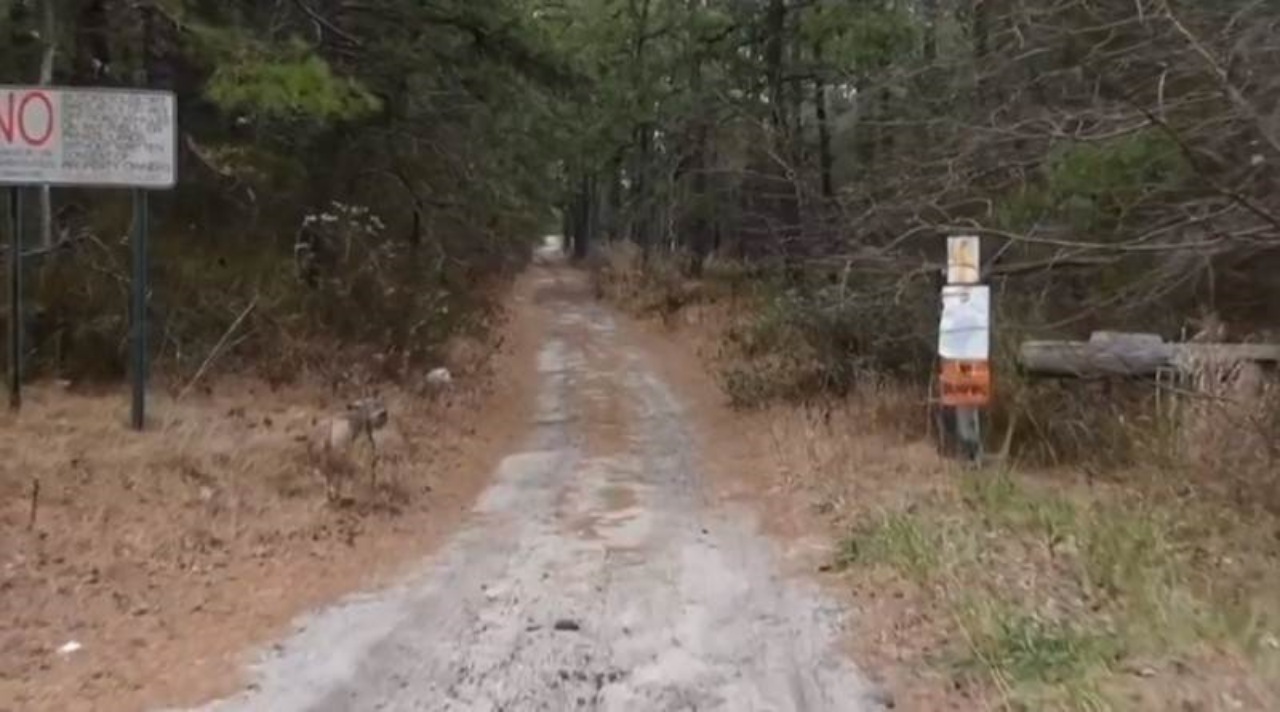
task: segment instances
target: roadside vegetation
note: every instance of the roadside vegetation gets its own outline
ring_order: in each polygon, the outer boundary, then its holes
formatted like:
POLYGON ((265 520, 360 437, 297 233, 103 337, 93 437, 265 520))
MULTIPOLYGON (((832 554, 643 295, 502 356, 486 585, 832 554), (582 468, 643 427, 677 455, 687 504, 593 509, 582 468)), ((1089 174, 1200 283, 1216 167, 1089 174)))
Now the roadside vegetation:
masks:
MULTIPOLYGON (((1280 391, 1273 363, 1181 364, 1172 378, 1047 381, 1019 372, 1013 354, 1024 339, 1086 339, 1095 330, 1140 331, 1193 343, 1273 343, 1280 332, 1280 137, 1273 116, 1280 99, 1274 5, 1250 0, 1095 2, 1088 0, 763 0, 554 0, 410 1, 7 0, 0 3, 4 82, 146 87, 176 92, 181 114, 182 177, 175 192, 155 196, 151 315, 157 385, 178 411, 194 397, 214 408, 219 378, 250 374, 270 391, 317 388, 316 414, 382 383, 425 396, 427 373, 442 364, 486 374, 503 292, 537 238, 558 222, 574 253, 597 271, 598 293, 714 345, 707 357, 733 408, 773 415, 780 477, 832 529, 833 565, 868 612, 862 656, 919 707, 1062 709, 1277 709, 1275 574, 1280 553, 1280 391), (944 236, 982 236, 982 276, 994 292, 996 398, 985 428, 995 464, 967 473, 936 455, 932 396, 944 236)), ((25 374, 57 381, 51 400, 118 387, 125 373, 128 197, 90 190, 25 191, 29 271, 25 374)), ((87 491, 69 456, 31 472, 14 456, 0 472, 3 554, 31 592, 79 590, 50 571, 28 501, 43 501, 50 522, 87 491)), ((178 482, 200 501, 200 480, 174 459, 152 475, 178 482)), ((159 501, 126 494, 135 514, 159 501)), ((11 452, 21 428, 2 423, 11 452)), ((111 553, 133 561, 146 555, 122 546, 111 553)), ((53 418, 63 432, 87 427, 53 418)))
MULTIPOLYGON (((507 359, 518 325, 505 312, 513 279, 529 259, 532 244, 557 222, 563 111, 577 84, 575 66, 532 19, 524 2, 100 0, 0 0, 0 84, 166 89, 177 99, 178 184, 151 194, 148 314, 151 384, 145 432, 129 431, 127 391, 131 209, 126 190, 26 187, 20 194, 25 230, 13 240, 5 190, 3 261, 20 245, 26 270, 21 329, 24 407, 0 413, 0 709, 118 711, 193 702, 233 690, 244 651, 278 632, 294 615, 372 582, 426 553, 468 509, 511 428, 523 427, 522 364, 507 359), (389 415, 376 431, 376 453, 334 423, 352 414, 345 405, 376 394, 389 415)), ((0 328, 13 326, 7 295, 0 328)))
MULTIPOLYGON (((349 8, 345 3, 12 0, 0 3, 1 71, 7 84, 136 87, 172 91, 178 99, 180 178, 176 189, 152 195, 151 356, 162 383, 178 390, 193 378, 253 372, 279 383, 311 378, 352 388, 377 380, 415 381, 442 361, 444 345, 454 336, 479 337, 492 325, 503 284, 527 262, 532 242, 556 221, 559 108, 575 70, 528 22, 520 2, 433 4, 386 0, 349 8)), ((40 189, 23 190, 28 276, 24 328, 26 373, 33 379, 53 377, 78 384, 119 382, 126 369, 129 195, 118 191, 53 188, 46 211, 40 189)))
POLYGON ((1275 598, 1274 518, 1241 518, 1237 511, 1123 483, 1088 488, 1002 470, 946 474, 956 482, 902 509, 868 510, 856 518, 841 541, 836 563, 845 570, 882 567, 894 573, 954 641, 933 659, 958 685, 982 687, 989 702, 1018 709, 1123 709, 1142 708, 1269 709, 1280 694, 1274 683, 1280 659, 1275 598))
POLYGON ((591 262, 603 294, 699 342, 729 404, 749 423, 772 422, 778 481, 810 505, 837 549, 831 564, 857 599, 860 658, 890 680, 909 709, 1277 709, 1275 577, 1280 553, 1280 390, 1275 363, 1222 360, 1178 363, 1158 377, 1047 379, 1019 368, 1017 349, 1026 339, 1085 340, 1098 331, 1143 332, 1170 342, 1207 344, 1275 343, 1280 332, 1279 204, 1270 186, 1280 147, 1270 114, 1280 89, 1258 78, 1277 64, 1277 48, 1261 39, 1277 19, 1275 8, 1248 2, 971 2, 795 3, 773 0, 756 6, 641 3, 599 38, 607 56, 628 56, 610 75, 625 78, 623 101, 601 101, 599 116, 622 117, 629 131, 601 132, 606 148, 585 164, 568 231, 591 262), (992 288, 994 401, 983 424, 991 462, 972 472, 939 455, 934 378, 946 235, 982 237, 982 278, 992 288))
POLYGON ((888 682, 904 709, 1272 709, 1280 696, 1280 606, 1272 592, 1280 582, 1280 512, 1275 507, 1277 474, 1267 466, 1261 419, 1243 429, 1220 410, 1208 411, 1191 395, 1179 406, 1157 401, 1150 385, 1117 383, 1111 394, 1005 376, 993 422, 1006 425, 1013 401, 1032 425, 1006 443, 1007 428, 992 433, 993 450, 1007 446, 1006 458, 974 470, 937 454, 927 382, 914 384, 859 340, 879 332, 834 308, 823 312, 821 296, 797 297, 780 276, 741 278, 747 267, 713 259, 699 281, 683 276, 677 259, 650 257, 642 268, 637 247, 620 243, 601 249, 594 264, 599 293, 699 346, 731 406, 753 425, 769 424, 776 482, 807 506, 815 525, 828 533, 834 550, 826 567, 855 597, 854 635, 861 658, 888 682))

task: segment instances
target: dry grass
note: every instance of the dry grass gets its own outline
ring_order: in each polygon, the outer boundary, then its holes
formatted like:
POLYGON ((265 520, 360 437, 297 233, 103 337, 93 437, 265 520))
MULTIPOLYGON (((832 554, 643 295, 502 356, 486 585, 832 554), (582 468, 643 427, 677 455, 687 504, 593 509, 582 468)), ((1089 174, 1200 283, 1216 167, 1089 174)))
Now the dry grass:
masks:
POLYGON ((167 665, 161 655, 182 651, 180 659, 196 667, 213 662, 190 646, 231 653, 244 636, 209 628, 208 616, 277 605, 282 597, 310 598, 333 585, 312 579, 290 593, 269 573, 259 578, 257 569, 296 569, 283 558, 321 563, 383 532, 400 515, 425 504, 434 482, 411 466, 412 443, 426 434, 400 430, 426 414, 402 397, 395 404, 396 423, 382 435, 383 473, 376 488, 360 477, 351 508, 340 511, 326 505, 324 477, 309 466, 302 441, 317 418, 338 404, 316 392, 301 388, 270 392, 263 383, 221 383, 214 394, 179 403, 157 398, 148 432, 135 435, 125 428, 127 401, 120 392, 76 396, 51 385, 31 388, 21 417, 6 417, 0 442, 0 587, 0 620, 5 621, 0 657, 0 698, 18 701, 21 709, 86 709, 142 683, 167 665), (53 650, 71 639, 84 644, 84 651, 61 657, 53 650))
POLYGON ((1133 473, 1125 484, 1093 484, 1069 471, 965 471, 938 459, 930 446, 892 429, 867 432, 881 406, 854 400, 831 409, 776 409, 771 416, 777 478, 791 496, 803 501, 838 541, 832 563, 859 610, 855 657, 888 681, 903 709, 1273 709, 1280 704, 1280 605, 1272 594, 1280 584, 1280 522, 1268 515, 1243 515, 1236 508, 1156 487, 1150 476, 1133 473))
POLYGON ((1194 480, 1214 484, 1218 490, 1231 496, 1238 504, 1264 507, 1280 515, 1280 378, 1252 363, 1199 363, 1193 365, 1187 374, 1165 385, 1157 420, 1172 437, 1152 441, 1154 457, 1181 470, 1194 480))
MULTIPOLYGON (((854 657, 889 684, 900 709, 1261 710, 1280 708, 1280 556, 1280 519, 1256 505, 1276 482, 1274 384, 1213 373, 1159 389, 1132 384, 1025 384, 1003 379, 997 438, 1013 412, 1020 417, 1013 446, 1022 468, 969 472, 941 459, 922 434, 928 428, 925 393, 865 372, 857 375, 843 399, 810 399, 807 406, 783 406, 770 394, 724 429, 767 431, 772 467, 752 476, 752 486, 769 494, 765 509, 777 509, 785 499, 808 509, 809 528, 827 532, 834 542, 830 565, 858 610, 854 657)), ((758 300, 721 300, 681 311, 691 316, 715 312, 716 320, 684 329, 680 342, 705 344, 717 338, 705 329, 759 323, 758 300)), ((722 372, 735 353, 703 347, 708 368, 722 372)), ((644 280, 632 274, 620 280, 642 291, 644 280)), ((711 286, 704 293, 722 296, 726 290, 711 286)))
POLYGON ((680 254, 652 255, 646 260, 639 246, 626 240, 607 244, 594 252, 589 265, 592 275, 596 296, 606 298, 630 312, 643 317, 657 316, 667 327, 673 327, 681 312, 687 308, 716 297, 710 293, 714 281, 695 281, 686 278, 682 270, 688 258, 680 254))
POLYGON ((350 591, 372 585, 427 553, 456 526, 501 456, 526 429, 536 381, 530 335, 538 329, 525 315, 512 321, 505 350, 438 398, 389 387, 382 390, 391 422, 376 434, 379 463, 376 483, 365 477, 362 458, 349 462, 354 474, 342 507, 327 502, 325 480, 308 458, 306 441, 320 419, 344 406, 329 385, 274 387, 257 380, 223 378, 177 402, 156 388, 148 431, 137 435, 126 428, 127 400, 124 388, 80 393, 46 383, 29 387, 22 414, 0 416, 0 710, 121 710, 194 702, 233 690, 247 648, 278 634, 293 616, 350 591), (80 651, 62 656, 57 648, 72 639, 84 645, 80 651), (38 506, 32 527, 32 491, 38 481, 38 506))
POLYGON ((1182 489, 1226 502, 1247 511, 1261 508, 1280 515, 1280 380, 1249 365, 1193 369, 1189 374, 1165 378, 1158 382, 1132 381, 1122 382, 1028 381, 1009 375, 1001 379, 1001 393, 993 419, 997 447, 1003 447, 1010 425, 1016 426, 1009 443, 1015 460, 1036 466, 1080 468, 1096 479, 1115 481, 1141 479, 1140 485, 1156 484, 1160 489, 1182 489), (1137 473, 1159 472, 1158 483, 1137 473))

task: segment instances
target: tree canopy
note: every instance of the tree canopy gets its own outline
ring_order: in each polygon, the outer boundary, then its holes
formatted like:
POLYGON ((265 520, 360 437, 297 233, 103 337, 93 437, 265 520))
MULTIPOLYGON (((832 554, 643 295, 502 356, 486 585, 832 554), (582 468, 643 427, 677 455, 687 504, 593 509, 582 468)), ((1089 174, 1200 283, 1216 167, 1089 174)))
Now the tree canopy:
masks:
POLYGON ((163 207, 162 230, 201 233, 200 245, 252 243, 288 261, 292 232, 304 216, 333 200, 366 207, 386 223, 379 240, 404 250, 405 276, 455 292, 526 253, 529 239, 561 221, 582 256, 594 240, 629 239, 650 251, 680 251, 694 275, 713 253, 786 266, 792 275, 837 271, 878 294, 901 292, 903 280, 927 279, 938 266, 942 235, 969 231, 987 236, 987 274, 1004 279, 1014 304, 1052 287, 1057 299, 1026 307, 1025 318, 1040 326, 1166 319, 1173 311, 1154 307, 1164 298, 1226 309, 1259 323, 1270 316, 1277 282, 1266 276, 1280 240, 1280 210, 1270 189, 1280 141, 1274 119, 1276 49, 1268 39, 1277 14, 1267 3, 1156 0, 1122 3, 1080 0, 450 0, 10 0, 2 4, 10 41, 0 58, 8 82, 167 87, 179 95, 185 160, 180 189, 163 207))

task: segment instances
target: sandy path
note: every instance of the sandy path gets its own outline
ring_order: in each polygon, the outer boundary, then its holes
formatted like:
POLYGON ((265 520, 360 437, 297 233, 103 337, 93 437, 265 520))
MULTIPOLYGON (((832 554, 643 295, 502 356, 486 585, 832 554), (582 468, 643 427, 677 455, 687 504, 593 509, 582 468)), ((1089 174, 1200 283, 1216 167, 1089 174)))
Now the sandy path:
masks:
POLYGON ((524 451, 506 457, 465 527, 415 575, 393 588, 341 603, 301 622, 298 631, 257 663, 257 683, 246 693, 208 706, 208 710, 729 710, 878 710, 871 686, 840 656, 837 638, 838 609, 810 584, 781 576, 777 552, 744 511, 706 502, 694 468, 697 456, 680 403, 640 352, 619 336, 614 319, 572 274, 554 269, 539 271, 532 301, 549 325, 538 355, 540 385, 537 415, 524 451))

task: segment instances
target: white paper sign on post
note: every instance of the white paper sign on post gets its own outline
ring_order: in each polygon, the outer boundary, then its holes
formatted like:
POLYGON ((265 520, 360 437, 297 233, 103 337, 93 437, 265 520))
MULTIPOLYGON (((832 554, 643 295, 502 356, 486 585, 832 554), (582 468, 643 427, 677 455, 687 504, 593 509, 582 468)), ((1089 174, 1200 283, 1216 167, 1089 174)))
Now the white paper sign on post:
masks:
POLYGON ((990 341, 990 304, 989 287, 985 285, 946 285, 942 291, 943 306, 939 336, 939 355, 944 359, 971 361, 984 361, 989 359, 990 341))
POLYGON ((175 186, 177 173, 176 97, 170 92, 123 89, 0 86, 0 185, 68 185, 164 189, 175 186))

